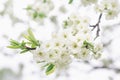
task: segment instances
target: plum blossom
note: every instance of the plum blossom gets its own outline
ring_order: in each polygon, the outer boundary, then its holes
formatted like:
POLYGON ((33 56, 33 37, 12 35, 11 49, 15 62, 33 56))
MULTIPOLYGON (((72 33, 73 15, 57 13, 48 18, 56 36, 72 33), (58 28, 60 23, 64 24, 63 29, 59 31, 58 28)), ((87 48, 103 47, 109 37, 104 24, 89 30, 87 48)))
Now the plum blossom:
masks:
POLYGON ((56 34, 54 33, 50 36, 52 36, 52 39, 42 42, 40 47, 36 49, 33 53, 32 51, 35 60, 41 62, 50 63, 54 64, 57 68, 57 69, 61 69, 66 67, 67 65, 68 67, 71 62, 72 64, 72 59, 87 60, 92 58, 92 57, 96 58, 100 57, 99 55, 101 54, 102 50, 102 45, 98 43, 99 44, 94 43, 94 37, 92 35, 91 29, 88 27, 89 23, 89 18, 85 17, 87 18, 80 17, 82 16, 72 14, 62 23, 64 24, 62 30, 59 30, 56 34))
POLYGON ((29 5, 26 9, 27 9, 27 12, 30 17, 31 18, 37 22, 41 22, 39 21, 43 22, 44 18, 47 17, 50 12, 54 9, 54 5, 52 1, 53 0, 45 0, 45 3, 44 0, 36 0, 34 4, 29 5))
POLYGON ((110 20, 118 16, 118 15, 120 11, 120 5, 118 0, 102 0, 101 2, 95 5, 95 8, 96 12, 104 13, 105 14, 105 18, 108 20, 110 20))

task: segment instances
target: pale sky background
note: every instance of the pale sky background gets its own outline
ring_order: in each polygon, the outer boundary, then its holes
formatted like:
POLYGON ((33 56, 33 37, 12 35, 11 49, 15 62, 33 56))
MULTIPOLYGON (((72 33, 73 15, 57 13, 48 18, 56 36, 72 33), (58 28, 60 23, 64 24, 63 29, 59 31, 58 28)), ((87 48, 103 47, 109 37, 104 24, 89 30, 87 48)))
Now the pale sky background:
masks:
MULTIPOLYGON (((38 39, 42 40, 46 40, 50 38, 50 36, 51 32, 56 30, 58 27, 52 23, 50 23, 50 21, 46 19, 45 21, 45 25, 41 25, 41 26, 33 21, 27 16, 26 12, 27 11, 23 9, 26 8, 27 5, 33 3, 34 0, 0 0, 0 12, 2 12, 3 11, 5 6, 3 4, 7 1, 13 1, 13 9, 12 9, 8 9, 9 11, 7 12, 11 13, 12 11, 13 10, 14 14, 14 16, 18 18, 24 22, 15 23, 17 24, 13 25, 12 26, 12 22, 8 14, 6 14, 3 16, 0 15, 0 69, 6 68, 10 68, 11 69, 15 72, 17 73, 19 70, 19 65, 20 63, 24 64, 22 80, 109 80, 109 77, 114 77, 114 80, 120 80, 120 73, 117 74, 113 71, 105 69, 100 69, 93 71, 89 72, 89 71, 92 67, 81 62, 74 62, 70 65, 70 69, 68 70, 69 76, 70 74, 69 78, 67 78, 63 76, 58 79, 53 79, 54 75, 54 74, 45 77, 45 75, 40 72, 39 67, 35 62, 32 57, 32 53, 18 54, 19 52, 20 51, 12 50, 5 47, 9 45, 9 40, 12 39, 19 40, 21 35, 21 33, 26 32, 26 31, 30 26, 32 28, 35 35, 38 39)), ((120 27, 116 26, 115 27, 117 28, 112 28, 111 31, 106 31, 102 30, 106 27, 103 26, 119 23, 120 23, 120 14, 118 17, 113 20, 105 21, 104 16, 103 17, 101 22, 101 38, 103 42, 105 42, 111 39, 113 39, 113 41, 109 49, 104 50, 102 54, 102 58, 101 58, 98 60, 91 60, 93 66, 94 65, 100 65, 102 64, 100 61, 101 59, 106 58, 111 58, 114 60, 115 60, 114 66, 116 67, 120 67, 120 50, 119 52, 120 44, 120 27), (103 36, 102 34, 103 32, 104 34, 103 36)), ((56 6, 54 10, 49 16, 54 15, 59 16, 58 19, 59 22, 57 23, 61 24, 63 19, 72 12, 78 11, 82 15, 89 16, 92 20, 91 24, 92 22, 94 25, 97 20, 98 16, 92 9, 88 8, 80 8, 79 11, 76 4, 78 4, 78 0, 74 0, 74 2, 72 6, 67 4, 67 0, 63 4, 61 1, 57 0, 53 0, 55 5, 56 6), (68 9, 68 13, 69 14, 65 15, 58 10, 60 6, 61 6, 64 5, 68 9)))

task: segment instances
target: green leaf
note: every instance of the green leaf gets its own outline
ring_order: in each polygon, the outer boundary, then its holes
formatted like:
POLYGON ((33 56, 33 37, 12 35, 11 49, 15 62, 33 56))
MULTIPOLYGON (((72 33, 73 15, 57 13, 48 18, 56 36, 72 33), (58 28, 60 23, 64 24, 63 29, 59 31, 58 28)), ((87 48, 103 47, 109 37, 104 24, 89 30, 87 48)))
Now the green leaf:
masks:
POLYGON ((74 0, 69 0, 69 4, 71 4, 73 1, 74 0))
POLYGON ((31 47, 34 48, 37 46, 34 44, 32 44, 31 47))
POLYGON ((10 41, 11 45, 19 45, 20 43, 18 41, 14 40, 11 39, 10 41))
POLYGON ((28 10, 32 10, 32 6, 28 5, 30 6, 26 6, 28 7, 24 9, 28 10))
POLYGON ((39 13, 39 17, 42 18, 46 17, 47 16, 43 13, 39 13))
POLYGON ((89 48, 90 49, 94 49, 94 47, 92 43, 88 42, 86 40, 83 42, 83 46, 89 48))
POLYGON ((28 35, 24 35, 23 34, 24 38, 28 40, 28 42, 23 42, 25 41, 19 42, 15 40, 12 40, 11 38, 10 42, 10 46, 6 46, 9 48, 16 49, 21 49, 21 53, 24 53, 31 50, 35 50, 37 46, 40 46, 40 44, 38 40, 36 40, 31 30, 29 28, 28 31, 28 35))
POLYGON ((36 19, 38 15, 37 11, 36 10, 33 14, 33 19, 36 19))
POLYGON ((17 46, 6 46, 9 48, 15 49, 19 49, 21 47, 17 46))
POLYGON ((9 48, 16 49, 20 48, 20 43, 15 40, 12 40, 11 38, 10 42, 10 46, 6 46, 9 48))
POLYGON ((27 49, 24 49, 20 52, 21 54, 26 52, 30 50, 27 49))
POLYGON ((24 38, 30 41, 31 40, 28 35, 23 35, 24 38))
POLYGON ((64 28, 67 28, 68 24, 67 20, 66 22, 65 20, 63 26, 64 24, 64 28))
POLYGON ((30 28, 29 27, 28 32, 29 36, 33 39, 35 40, 35 38, 30 28))
POLYGON ((46 75, 48 75, 54 72, 55 68, 55 65, 53 64, 49 64, 46 70, 46 75))
POLYGON ((26 44, 26 42, 22 41, 23 42, 19 45, 21 46, 25 46, 26 44))
POLYGON ((46 63, 46 64, 42 66, 45 67, 49 65, 49 63, 46 63))
POLYGON ((28 32, 30 41, 34 43, 34 44, 38 46, 38 42, 35 38, 30 28, 29 27, 28 32))
POLYGON ((31 30, 32 29, 28 29, 28 35, 23 35, 25 39, 26 38, 29 42, 25 43, 31 45, 31 47, 35 47, 40 45, 38 39, 37 41, 33 34, 31 30))
POLYGON ((46 1, 48 0, 43 0, 44 3, 48 2, 46 1))

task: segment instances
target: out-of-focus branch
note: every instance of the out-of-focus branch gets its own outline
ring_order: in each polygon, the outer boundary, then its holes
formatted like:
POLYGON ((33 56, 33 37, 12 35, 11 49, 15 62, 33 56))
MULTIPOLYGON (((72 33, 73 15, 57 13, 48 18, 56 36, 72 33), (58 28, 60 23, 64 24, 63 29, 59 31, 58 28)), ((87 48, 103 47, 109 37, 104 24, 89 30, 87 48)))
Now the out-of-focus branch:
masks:
POLYGON ((117 73, 120 73, 120 68, 111 67, 105 66, 94 66, 92 70, 101 69, 113 70, 114 71, 117 73))
POLYGON ((107 41, 109 42, 103 43, 103 47, 105 47, 105 48, 109 46, 112 42, 112 40, 107 41))
POLYGON ((119 26, 120 28, 120 22, 110 25, 106 25, 106 27, 104 27, 103 31, 105 32, 107 30, 113 31, 113 30, 118 28, 119 26))
POLYGON ((97 65, 99 66, 92 65, 90 61, 86 61, 84 62, 92 67, 92 70, 91 68, 89 72, 96 70, 101 69, 111 70, 117 73, 120 73, 120 68, 118 68, 113 65, 114 63, 115 62, 111 59, 108 59, 100 61, 102 62, 102 65, 97 65))
POLYGON ((97 29, 95 40, 98 36, 99 37, 100 26, 99 25, 101 21, 102 16, 102 12, 99 16, 98 21, 95 25, 90 25, 90 27, 93 27, 92 32, 96 27, 97 29))

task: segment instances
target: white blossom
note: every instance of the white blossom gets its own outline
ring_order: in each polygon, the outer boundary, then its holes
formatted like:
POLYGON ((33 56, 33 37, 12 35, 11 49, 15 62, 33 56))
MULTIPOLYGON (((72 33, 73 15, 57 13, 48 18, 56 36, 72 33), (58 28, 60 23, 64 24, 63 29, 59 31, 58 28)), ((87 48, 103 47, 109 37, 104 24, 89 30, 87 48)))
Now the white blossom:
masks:
POLYGON ((52 34, 52 39, 48 40, 49 41, 42 42, 40 47, 36 52, 32 52, 34 57, 35 58, 36 58, 35 60, 39 61, 43 60, 47 62, 48 63, 52 63, 57 66, 56 67, 60 69, 61 68, 63 68, 69 65, 72 61, 72 59, 76 59, 83 60, 91 59, 91 57, 97 58, 98 56, 98 52, 100 55, 102 47, 98 44, 96 44, 92 41, 94 41, 94 37, 92 35, 91 31, 88 26, 89 26, 89 20, 90 22, 89 18, 86 17, 84 18, 78 15, 72 14, 72 16, 71 14, 67 20, 64 20, 69 23, 70 20, 72 23, 73 24, 63 25, 67 27, 63 27, 61 31, 60 29, 58 32, 52 34), (79 22, 76 22, 77 21, 79 22))
POLYGON ((109 20, 114 18, 115 16, 116 18, 119 13, 119 11, 117 10, 111 10, 107 11, 108 12, 104 15, 106 15, 106 19, 109 20))
POLYGON ((45 62, 48 58, 47 54, 40 48, 35 49, 37 50, 32 51, 34 60, 37 60, 35 61, 39 63, 40 62, 45 62))
POLYGON ((38 0, 33 4, 28 6, 28 8, 27 12, 30 17, 31 18, 37 22, 41 22, 42 23, 45 17, 47 17, 52 10, 54 9, 54 5, 52 1, 50 0, 46 0, 46 2, 43 1, 45 0, 38 0))
POLYGON ((102 0, 101 2, 95 5, 95 8, 96 12, 105 13, 105 18, 108 20, 112 19, 118 16, 118 15, 120 11, 120 5, 118 0, 102 0))

